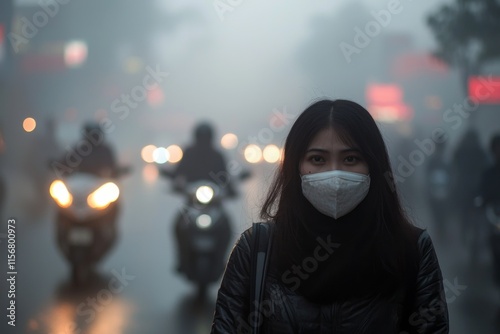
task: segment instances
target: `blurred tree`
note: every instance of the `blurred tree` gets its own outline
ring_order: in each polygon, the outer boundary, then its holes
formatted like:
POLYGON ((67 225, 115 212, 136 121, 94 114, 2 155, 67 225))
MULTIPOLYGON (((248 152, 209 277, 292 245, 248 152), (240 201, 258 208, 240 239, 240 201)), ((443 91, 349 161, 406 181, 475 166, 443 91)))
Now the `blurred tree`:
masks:
POLYGON ((479 74, 482 68, 487 62, 500 59, 500 0, 455 0, 451 3, 443 5, 436 11, 427 17, 427 22, 437 41, 438 45, 435 55, 450 65, 458 68, 461 72, 463 88, 467 93, 467 80, 470 75, 479 74))

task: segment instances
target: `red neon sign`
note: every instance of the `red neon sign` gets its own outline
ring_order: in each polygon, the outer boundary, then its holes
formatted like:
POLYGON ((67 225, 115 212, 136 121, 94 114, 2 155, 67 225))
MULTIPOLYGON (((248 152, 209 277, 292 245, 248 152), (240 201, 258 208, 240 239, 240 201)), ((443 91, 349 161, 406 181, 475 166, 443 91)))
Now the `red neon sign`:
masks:
POLYGON ((374 118, 377 120, 388 122, 394 122, 404 120, 410 120, 413 116, 413 109, 404 102, 404 94, 402 88, 396 84, 370 84, 367 88, 366 94, 368 109, 374 118))
POLYGON ((468 85, 468 94, 470 99, 474 102, 481 104, 500 104, 500 76, 475 76, 469 78, 468 85))
POLYGON ((398 85, 390 84, 370 84, 367 89, 367 98, 370 103, 381 104, 392 104, 401 102, 403 99, 403 94, 402 90, 398 85))

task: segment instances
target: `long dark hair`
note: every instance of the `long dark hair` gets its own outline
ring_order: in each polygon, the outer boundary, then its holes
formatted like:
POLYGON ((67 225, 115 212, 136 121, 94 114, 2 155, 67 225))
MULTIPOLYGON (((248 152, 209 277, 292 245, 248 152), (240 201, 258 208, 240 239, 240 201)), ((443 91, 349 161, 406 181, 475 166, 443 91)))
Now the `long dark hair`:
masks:
POLYGON ((276 222, 276 238, 279 245, 287 244, 291 247, 300 248, 301 228, 308 220, 307 216, 309 203, 302 193, 299 166, 313 137, 325 128, 332 127, 346 144, 351 144, 359 149, 368 165, 371 182, 369 193, 360 205, 355 209, 362 210, 361 217, 373 224, 374 240, 389 240, 391 245, 390 253, 398 259, 393 260, 380 259, 380 263, 385 266, 385 270, 393 273, 404 272, 405 255, 408 242, 407 238, 414 229, 401 204, 395 183, 392 177, 392 172, 387 150, 382 136, 374 120, 367 110, 357 103, 346 100, 321 100, 311 105, 297 118, 288 135, 285 144, 283 161, 277 172, 260 212, 261 216, 264 220, 272 220, 276 222))

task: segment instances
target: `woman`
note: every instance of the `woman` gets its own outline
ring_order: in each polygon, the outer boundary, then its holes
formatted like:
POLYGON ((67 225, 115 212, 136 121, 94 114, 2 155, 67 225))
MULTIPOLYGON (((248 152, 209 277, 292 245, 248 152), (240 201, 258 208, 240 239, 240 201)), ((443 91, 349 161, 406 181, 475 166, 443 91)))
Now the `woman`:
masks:
MULTIPOLYGON (((262 333, 448 333, 448 314, 439 264, 430 238, 427 232, 413 226, 405 215, 398 198, 384 141, 371 115, 361 105, 345 100, 324 100, 312 104, 297 118, 286 140, 283 162, 261 210, 261 217, 275 225, 269 269, 266 277, 263 301, 259 308, 264 320, 259 328, 262 333)), ((244 232, 232 251, 217 298, 212 333, 249 333, 250 323, 254 314, 250 314, 249 292, 251 283, 250 270, 252 236, 251 229, 244 232)))

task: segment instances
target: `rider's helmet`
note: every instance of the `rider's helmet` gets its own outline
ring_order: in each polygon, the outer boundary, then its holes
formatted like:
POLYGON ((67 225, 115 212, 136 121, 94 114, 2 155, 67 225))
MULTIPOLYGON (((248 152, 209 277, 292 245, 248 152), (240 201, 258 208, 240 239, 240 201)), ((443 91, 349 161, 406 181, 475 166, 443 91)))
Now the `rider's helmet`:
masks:
POLYGON ((207 122, 202 122, 197 125, 194 131, 195 142, 199 143, 210 144, 212 141, 214 133, 213 127, 207 122))

